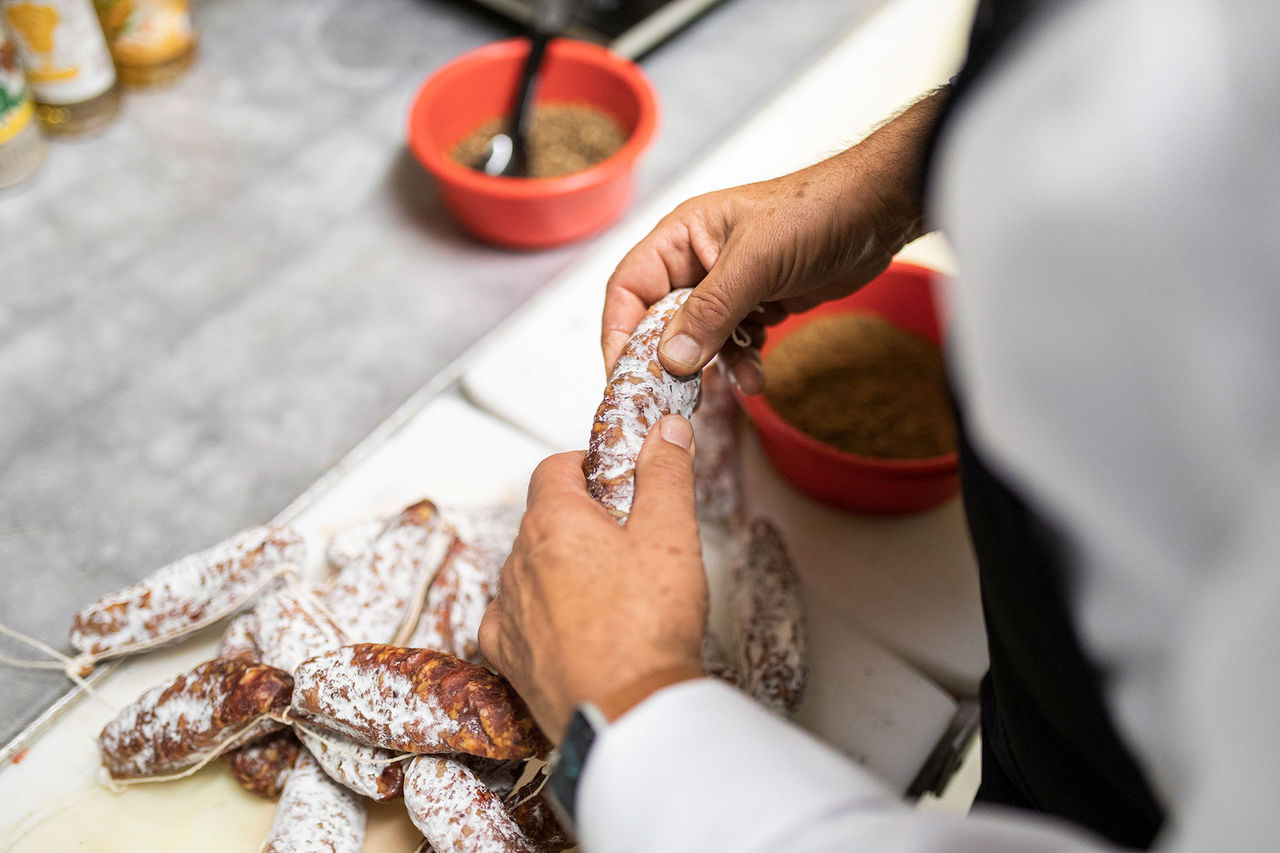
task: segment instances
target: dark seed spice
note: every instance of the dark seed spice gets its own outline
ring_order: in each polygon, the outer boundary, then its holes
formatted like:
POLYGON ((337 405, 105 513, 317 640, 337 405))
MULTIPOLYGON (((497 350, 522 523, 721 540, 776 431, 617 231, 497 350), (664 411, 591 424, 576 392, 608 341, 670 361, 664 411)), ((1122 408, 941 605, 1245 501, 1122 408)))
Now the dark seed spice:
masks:
MULTIPOLYGON (((557 177, 584 170, 601 162, 619 150, 626 141, 627 134, 612 116, 596 108, 582 104, 536 104, 531 115, 528 145, 530 177, 539 178, 557 177)), ((482 157, 489 139, 503 129, 505 118, 498 117, 485 122, 469 134, 452 152, 451 160, 471 167, 482 157)))

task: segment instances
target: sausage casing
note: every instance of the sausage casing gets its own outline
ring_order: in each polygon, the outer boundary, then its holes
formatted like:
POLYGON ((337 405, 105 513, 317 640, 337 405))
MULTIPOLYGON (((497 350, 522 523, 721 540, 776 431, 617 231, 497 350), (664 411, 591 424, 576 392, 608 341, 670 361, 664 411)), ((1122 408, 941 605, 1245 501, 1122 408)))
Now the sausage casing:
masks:
POLYGON ((666 371, 658 360, 658 345, 665 327, 692 291, 684 289, 673 291, 652 306, 626 344, 612 372, 594 419, 583 467, 589 493, 622 523, 627 519, 634 496, 635 464, 649 429, 663 417, 674 413, 689 418, 697 405, 701 384, 701 373, 686 377, 676 377, 666 371))
POLYGON ((504 679, 487 669, 438 651, 359 643, 311 659, 295 669, 294 714, 365 743, 400 752, 419 753, 462 752, 494 759, 521 759, 545 753, 550 746, 521 699, 504 679))
POLYGON ((170 775, 200 764, 222 752, 282 728, 278 721, 287 709, 293 684, 289 674, 272 667, 239 659, 213 659, 145 692, 104 727, 99 736, 99 749, 102 763, 113 779, 126 780, 170 775))

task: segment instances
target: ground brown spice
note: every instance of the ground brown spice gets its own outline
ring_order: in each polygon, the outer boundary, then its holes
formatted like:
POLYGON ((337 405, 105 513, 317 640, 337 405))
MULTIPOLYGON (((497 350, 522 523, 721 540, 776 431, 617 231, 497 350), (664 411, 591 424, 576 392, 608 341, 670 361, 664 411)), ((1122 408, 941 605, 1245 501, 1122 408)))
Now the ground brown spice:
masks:
POLYGON ((878 316, 864 313, 821 316, 790 334, 771 350, 765 363, 766 385, 764 395, 773 409, 793 426, 825 443, 850 453, 882 458, 911 459, 945 454, 956 450, 956 435, 941 352, 932 342, 902 330, 878 316))
MULTIPOLYGON (((528 150, 530 177, 541 178, 556 177, 584 170, 597 164, 618 151, 626 141, 627 134, 612 116, 594 107, 583 104, 535 104, 530 120, 528 150)), ((482 157, 489 139, 503 129, 505 118, 497 117, 482 124, 468 135, 450 154, 451 159, 463 165, 472 166, 482 157)))

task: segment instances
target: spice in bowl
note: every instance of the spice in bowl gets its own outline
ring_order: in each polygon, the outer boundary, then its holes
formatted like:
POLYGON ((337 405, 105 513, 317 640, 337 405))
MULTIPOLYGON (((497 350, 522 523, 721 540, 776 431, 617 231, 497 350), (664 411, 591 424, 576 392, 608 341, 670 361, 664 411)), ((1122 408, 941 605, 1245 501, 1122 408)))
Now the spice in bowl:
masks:
POLYGON ((766 387, 763 395, 776 413, 796 428, 825 444, 851 454, 888 459, 920 459, 952 453, 956 448, 956 432, 941 353, 934 343, 904 330, 874 314, 852 313, 821 316, 792 332, 773 347, 765 361, 766 387))
MULTIPOLYGON (((579 172, 598 164, 621 149, 628 136, 619 123, 608 113, 589 105, 577 103, 535 104, 532 109, 527 143, 530 178, 552 178, 579 172)), ((482 158, 488 141, 503 129, 505 118, 496 117, 483 123, 464 138, 451 152, 450 160, 469 167, 482 158)))

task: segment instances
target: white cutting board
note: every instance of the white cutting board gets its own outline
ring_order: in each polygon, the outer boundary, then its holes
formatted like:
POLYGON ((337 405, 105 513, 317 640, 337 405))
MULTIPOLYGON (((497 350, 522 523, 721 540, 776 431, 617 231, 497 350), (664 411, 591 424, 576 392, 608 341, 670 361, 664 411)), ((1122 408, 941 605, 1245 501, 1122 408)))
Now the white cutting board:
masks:
MULTIPOLYGON (((185 780, 134 786, 117 795, 100 786, 95 736, 118 709, 149 687, 212 656, 219 632, 217 627, 179 645, 129 661, 97 688, 98 698, 83 699, 0 774, 0 849, 14 853, 83 850, 99 853, 159 853, 180 850, 190 853, 257 850, 271 824, 275 806, 241 791, 217 762, 185 780)), ((424 496, 458 505, 520 500, 532 469, 550 450, 449 393, 426 406, 360 462, 331 481, 296 518, 295 525, 316 547, 334 530, 353 520, 384 514, 424 496)), ((812 685, 798 719, 803 725, 843 750, 900 790, 905 789, 952 717, 955 706, 949 695, 851 625, 842 611, 824 605, 826 590, 817 586, 807 592, 810 622, 812 685)), ((371 807, 368 853, 400 853, 414 849, 420 838, 397 803, 371 807)), ((714 587, 723 589, 723 564, 713 556, 709 562, 714 587)), ((314 571, 318 571, 321 549, 313 546, 314 571)))
POLYGON ((774 472, 750 427, 740 429, 748 510, 772 519, 782 533, 808 596, 815 604, 841 613, 843 620, 954 695, 973 698, 988 664, 976 567, 959 497, 925 512, 890 517, 851 514, 822 504, 795 490, 774 472))
MULTIPOLYGON (((97 691, 105 702, 84 698, 0 774, 0 850, 39 853, 84 850, 99 853, 170 853, 174 851, 228 853, 257 851, 270 826, 276 806, 243 792, 217 763, 182 781, 139 785, 116 795, 99 786, 96 735, 118 709, 152 686, 212 656, 221 630, 217 626, 182 644, 131 660, 101 683, 97 691)), ((350 469, 339 473, 292 522, 311 544, 312 572, 320 570, 324 545, 332 531, 351 521, 386 514, 424 497, 457 506, 523 502, 531 470, 551 451, 546 446, 472 406, 454 392, 433 400, 350 469)), ((372 807, 369 853, 408 853, 422 840, 397 803, 372 807)))

